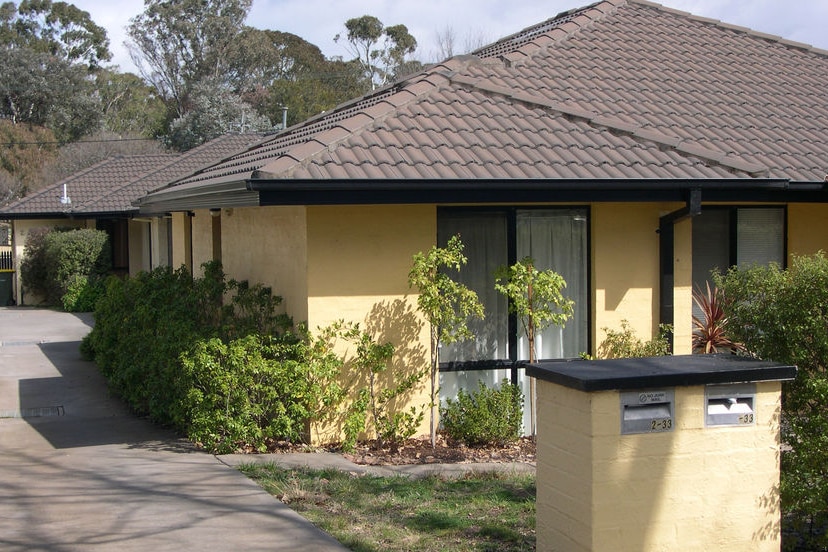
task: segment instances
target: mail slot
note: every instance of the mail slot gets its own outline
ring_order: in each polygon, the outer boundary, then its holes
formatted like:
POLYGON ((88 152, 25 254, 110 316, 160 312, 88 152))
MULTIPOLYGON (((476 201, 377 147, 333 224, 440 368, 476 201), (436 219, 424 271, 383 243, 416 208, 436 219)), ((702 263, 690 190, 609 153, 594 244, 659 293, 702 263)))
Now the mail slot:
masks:
POLYGON ((746 426, 755 425, 755 405, 756 389, 755 384, 730 384, 726 385, 708 385, 705 390, 706 410, 706 418, 705 422, 707 426, 746 426))
POLYGON ((621 434, 651 433, 672 431, 674 427, 674 390, 641 390, 639 391, 629 391, 620 393, 621 403, 621 434))

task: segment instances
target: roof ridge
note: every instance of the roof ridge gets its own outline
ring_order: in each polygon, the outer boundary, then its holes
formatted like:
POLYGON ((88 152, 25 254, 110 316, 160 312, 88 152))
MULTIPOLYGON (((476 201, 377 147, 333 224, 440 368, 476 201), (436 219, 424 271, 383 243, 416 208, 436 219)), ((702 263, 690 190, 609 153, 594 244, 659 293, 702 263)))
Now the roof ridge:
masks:
POLYGON ((561 12, 555 16, 540 23, 528 27, 472 52, 472 55, 482 58, 498 58, 508 64, 514 63, 529 56, 531 51, 548 48, 552 43, 558 43, 576 34, 582 30, 615 11, 619 5, 625 4, 627 0, 601 0, 585 6, 561 12), (543 44, 538 43, 538 39, 546 38, 549 43, 543 44))
POLYGON ((721 28, 743 33, 750 36, 778 43, 784 46, 813 53, 824 56, 828 56, 828 50, 819 48, 812 45, 787 39, 781 36, 763 32, 750 28, 729 23, 716 19, 697 15, 686 11, 668 7, 656 2, 649 0, 623 0, 629 4, 636 4, 658 9, 665 12, 682 16, 694 21, 710 24, 721 28))
POLYGON ((532 95, 506 87, 487 84, 483 79, 454 74, 450 79, 453 84, 474 88, 483 92, 500 95, 525 104, 556 112, 568 118, 586 120, 591 126, 607 128, 610 132, 631 136, 636 139, 655 143, 661 148, 672 149, 685 156, 690 156, 698 158, 709 164, 717 164, 735 171, 748 173, 751 177, 766 176, 770 173, 766 166, 729 155, 723 152, 697 145, 694 141, 670 136, 644 127, 640 125, 600 114, 574 106, 532 95))

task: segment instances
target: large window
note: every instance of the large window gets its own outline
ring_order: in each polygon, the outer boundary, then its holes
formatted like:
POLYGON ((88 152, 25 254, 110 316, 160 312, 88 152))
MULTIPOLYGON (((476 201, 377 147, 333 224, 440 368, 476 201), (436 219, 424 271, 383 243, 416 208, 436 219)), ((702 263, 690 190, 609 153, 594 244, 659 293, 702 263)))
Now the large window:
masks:
MULTIPOLYGON (((553 269, 564 277, 567 283, 565 295, 575 301, 575 315, 564 328, 550 327, 536 337, 537 358, 541 359, 572 358, 589 350, 588 251, 588 210, 584 208, 554 209, 441 209, 438 214, 438 244, 444 247, 451 236, 459 234, 464 245, 468 263, 456 278, 477 292, 485 308, 485 319, 471 324, 475 339, 443 346, 440 352, 440 363, 451 363, 452 370, 443 369, 440 382, 441 398, 453 398, 459 389, 475 390, 479 380, 491 386, 513 376, 510 368, 496 369, 497 360, 508 366, 515 360, 528 359, 528 344, 518 322, 508 314, 507 300, 494 289, 495 270, 530 255, 539 269, 553 269)), ((530 412, 528 386, 521 369, 517 376, 527 398, 527 417, 530 412)), ((527 418, 524 428, 530 427, 527 418)))
POLYGON ((785 257, 785 209, 781 207, 751 207, 747 208, 725 207, 707 207, 693 221, 693 285, 703 289, 710 276, 712 270, 726 271, 731 266, 748 267, 752 265, 767 265, 774 262, 784 267, 785 257))

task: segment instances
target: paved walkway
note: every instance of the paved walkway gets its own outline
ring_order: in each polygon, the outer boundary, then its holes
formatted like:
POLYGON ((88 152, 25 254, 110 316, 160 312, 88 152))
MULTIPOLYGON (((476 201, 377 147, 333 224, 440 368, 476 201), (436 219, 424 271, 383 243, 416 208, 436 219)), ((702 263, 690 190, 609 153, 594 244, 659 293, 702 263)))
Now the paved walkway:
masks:
POLYGON ((79 344, 92 325, 91 315, 74 315, 43 309, 0 307, 0 551, 150 551, 183 550, 216 551, 341 551, 347 549, 267 493, 235 469, 240 463, 271 462, 287 467, 335 468, 358 474, 422 476, 433 473, 451 476, 473 471, 535 471, 533 466, 522 464, 453 464, 386 467, 355 465, 336 453, 214 456, 194 449, 188 442, 130 413, 120 400, 111 397, 95 364, 80 359, 79 344))
POLYGON ((214 456, 193 450, 188 443, 130 414, 120 402, 110 397, 95 365, 80 359, 78 348, 80 340, 89 330, 91 319, 42 309, 0 308, 0 551, 151 551, 184 550, 215 551, 297 550, 342 551, 341 545, 214 456))

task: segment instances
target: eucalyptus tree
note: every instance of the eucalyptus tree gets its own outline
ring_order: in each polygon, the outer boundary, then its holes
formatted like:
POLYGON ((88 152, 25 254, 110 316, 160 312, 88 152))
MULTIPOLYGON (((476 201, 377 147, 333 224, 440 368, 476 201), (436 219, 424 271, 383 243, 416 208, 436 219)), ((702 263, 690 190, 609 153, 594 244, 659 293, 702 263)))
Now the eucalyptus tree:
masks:
POLYGON ((131 20, 128 29, 128 47, 132 58, 141 74, 167 103, 170 110, 170 121, 186 114, 189 109, 193 87, 207 79, 226 79, 229 70, 227 62, 230 52, 243 29, 245 21, 253 0, 145 0, 145 10, 131 20))
MULTIPOLYGON (((417 41, 409 32, 406 26, 402 24, 390 26, 385 26, 377 17, 365 15, 361 17, 349 19, 345 24, 347 32, 345 39, 347 43, 346 47, 359 63, 366 77, 370 81, 372 90, 384 85, 398 75, 398 70, 406 65, 406 56, 413 53, 417 47, 417 41)), ((341 34, 333 38, 337 42, 342 39, 341 34)))

